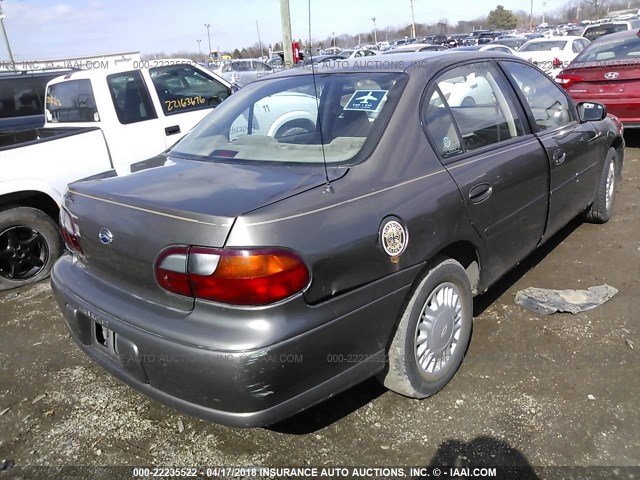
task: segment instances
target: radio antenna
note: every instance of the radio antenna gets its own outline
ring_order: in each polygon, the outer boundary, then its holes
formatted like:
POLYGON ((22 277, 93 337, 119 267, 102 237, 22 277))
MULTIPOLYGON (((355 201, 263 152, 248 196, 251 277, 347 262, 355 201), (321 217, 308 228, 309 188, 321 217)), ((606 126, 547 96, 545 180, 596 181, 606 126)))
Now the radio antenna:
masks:
POLYGON ((317 119, 320 136, 321 146, 324 168, 326 184, 323 193, 333 193, 334 191, 328 173, 328 169, 324 141, 324 137, 322 123, 322 113, 320 109, 320 101, 316 79, 315 68, 315 64, 313 61, 313 46, 311 30, 311 0, 308 1, 309 9, 309 36, 310 54, 309 54, 311 62, 312 76, 318 111, 318 115, 317 119))

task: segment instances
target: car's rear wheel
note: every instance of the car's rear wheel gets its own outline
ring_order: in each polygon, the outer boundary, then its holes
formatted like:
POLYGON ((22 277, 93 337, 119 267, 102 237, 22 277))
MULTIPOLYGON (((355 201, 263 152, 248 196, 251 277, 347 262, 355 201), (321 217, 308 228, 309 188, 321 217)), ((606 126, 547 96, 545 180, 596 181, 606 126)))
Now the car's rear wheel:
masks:
POLYGON ((48 215, 41 211, 30 207, 17 207, 0 211, 0 291, 15 288, 39 281, 47 277, 55 261, 62 252, 63 246, 61 237, 57 225, 48 215))
POLYGON ((381 379, 387 388, 406 396, 416 398, 425 398, 438 392, 448 383, 462 363, 471 335, 473 314, 472 309, 473 302, 470 282, 464 269, 457 261, 450 259, 443 259, 421 277, 409 300, 389 346, 388 353, 388 365, 381 379))
POLYGON ((597 187, 596 194, 593 204, 589 208, 586 213, 586 221, 600 224, 605 223, 612 217, 615 200, 618 174, 617 170, 618 166, 618 153, 614 148, 610 148, 607 154, 604 167, 597 187))

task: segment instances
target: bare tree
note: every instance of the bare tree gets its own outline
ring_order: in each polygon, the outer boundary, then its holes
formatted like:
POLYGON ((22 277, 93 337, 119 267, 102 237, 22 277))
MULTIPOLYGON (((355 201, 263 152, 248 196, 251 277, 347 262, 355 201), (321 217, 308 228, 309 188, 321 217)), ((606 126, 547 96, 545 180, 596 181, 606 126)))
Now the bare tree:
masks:
POLYGON ((602 13, 604 13, 605 9, 605 0, 582 0, 582 3, 588 7, 592 11, 594 18, 600 18, 602 13))

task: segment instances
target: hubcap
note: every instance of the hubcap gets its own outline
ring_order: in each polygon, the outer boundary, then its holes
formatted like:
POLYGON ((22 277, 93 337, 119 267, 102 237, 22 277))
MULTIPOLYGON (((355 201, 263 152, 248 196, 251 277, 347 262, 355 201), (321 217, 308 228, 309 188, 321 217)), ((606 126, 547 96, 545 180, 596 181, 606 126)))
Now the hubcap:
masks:
POLYGON ((42 271, 47 262, 49 254, 47 244, 43 236, 38 232, 28 227, 22 226, 14 226, 0 232, 0 276, 10 280, 27 280, 34 277, 42 271))
POLYGON ((608 211, 611 206, 611 204, 613 197, 615 185, 615 167, 613 161, 609 164, 609 167, 606 184, 606 193, 605 206, 608 211))
POLYGON ((455 351, 458 345, 463 316, 461 296, 457 286, 451 283, 442 283, 429 296, 422 310, 416 327, 415 344, 415 352, 418 365, 425 373, 432 374, 437 373, 451 362, 455 351))

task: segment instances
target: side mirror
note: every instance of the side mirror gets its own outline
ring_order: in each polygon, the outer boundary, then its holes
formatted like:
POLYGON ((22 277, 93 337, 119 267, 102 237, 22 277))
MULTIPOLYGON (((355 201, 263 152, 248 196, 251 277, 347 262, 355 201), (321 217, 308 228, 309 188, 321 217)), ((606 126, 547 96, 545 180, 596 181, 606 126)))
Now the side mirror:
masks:
POLYGON ((599 103, 591 102, 582 102, 577 105, 577 107, 579 118, 582 123, 592 121, 598 121, 602 120, 606 118, 608 113, 605 105, 599 103))
POLYGON ((240 88, 241 87, 234 83, 230 86, 231 94, 233 94, 239 91, 240 88))

